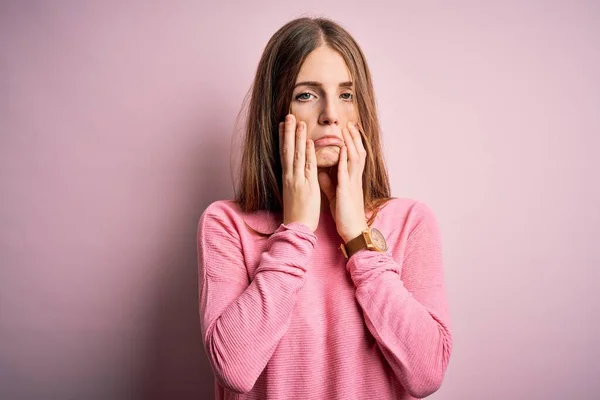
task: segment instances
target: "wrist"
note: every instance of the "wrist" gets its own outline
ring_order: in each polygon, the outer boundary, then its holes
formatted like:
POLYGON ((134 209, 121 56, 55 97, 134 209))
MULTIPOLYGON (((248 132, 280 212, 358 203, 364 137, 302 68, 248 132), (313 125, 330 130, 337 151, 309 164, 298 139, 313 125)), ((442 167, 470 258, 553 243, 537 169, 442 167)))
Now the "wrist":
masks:
POLYGON ((365 224, 362 228, 350 231, 351 232, 342 236, 342 240, 346 243, 362 234, 363 231, 369 228, 369 226, 365 224))

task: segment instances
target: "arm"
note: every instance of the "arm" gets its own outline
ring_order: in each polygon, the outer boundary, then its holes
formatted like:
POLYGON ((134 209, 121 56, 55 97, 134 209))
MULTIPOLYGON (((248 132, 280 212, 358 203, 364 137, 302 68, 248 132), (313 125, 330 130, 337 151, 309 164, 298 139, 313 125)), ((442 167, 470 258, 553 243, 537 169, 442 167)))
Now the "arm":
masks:
POLYGON ((250 283, 242 252, 242 245, 236 230, 226 216, 205 213, 200 218, 198 230, 199 309, 203 343, 215 376, 224 387, 239 393, 250 391, 271 357, 278 343, 288 329, 298 293, 304 284, 306 267, 317 238, 308 227, 298 223, 281 224, 267 242, 267 250, 262 255, 254 279, 250 283))
POLYGON ((415 225, 407 239, 403 259, 398 262, 392 258, 391 249, 384 253, 362 250, 354 254, 348 261, 346 266, 356 287, 356 298, 362 309, 366 325, 378 344, 382 352, 401 384, 414 397, 423 398, 438 390, 441 384, 450 359, 452 343, 449 321, 449 314, 445 292, 443 273, 441 240, 436 219, 430 209, 422 203, 417 203, 414 211, 418 212, 415 225))

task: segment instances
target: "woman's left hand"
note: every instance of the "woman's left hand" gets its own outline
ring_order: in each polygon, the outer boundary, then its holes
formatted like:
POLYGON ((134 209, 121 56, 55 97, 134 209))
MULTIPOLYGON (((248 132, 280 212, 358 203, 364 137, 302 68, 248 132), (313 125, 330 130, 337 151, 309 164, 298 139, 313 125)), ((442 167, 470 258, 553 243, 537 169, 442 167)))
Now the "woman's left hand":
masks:
POLYGON ((345 243, 358 236, 364 230, 368 228, 364 210, 362 179, 366 158, 366 154, 358 128, 348 121, 348 128, 342 127, 342 133, 345 144, 341 149, 337 169, 337 184, 334 188, 333 179, 325 172, 318 172, 319 185, 329 200, 331 213, 335 221, 338 233, 345 243))

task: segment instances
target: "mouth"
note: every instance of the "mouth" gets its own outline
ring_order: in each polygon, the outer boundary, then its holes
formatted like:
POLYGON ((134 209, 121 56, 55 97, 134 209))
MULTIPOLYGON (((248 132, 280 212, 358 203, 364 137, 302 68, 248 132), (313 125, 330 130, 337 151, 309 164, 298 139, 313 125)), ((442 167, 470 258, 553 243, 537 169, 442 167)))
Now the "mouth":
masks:
POLYGON ((342 147, 344 144, 342 140, 338 138, 334 137, 326 137, 319 139, 314 142, 315 149, 322 147, 331 146, 333 146, 342 147))

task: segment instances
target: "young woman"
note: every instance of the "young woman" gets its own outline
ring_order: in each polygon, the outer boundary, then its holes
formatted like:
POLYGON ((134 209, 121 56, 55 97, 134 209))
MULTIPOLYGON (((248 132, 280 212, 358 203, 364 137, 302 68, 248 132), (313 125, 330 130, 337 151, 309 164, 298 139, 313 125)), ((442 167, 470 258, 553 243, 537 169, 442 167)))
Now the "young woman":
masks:
POLYGON ((236 199, 212 202, 199 219, 198 236, 199 299, 202 339, 215 376, 216 399, 408 399, 425 397, 439 389, 451 356, 452 340, 444 282, 440 233, 433 211, 421 201, 391 197, 383 156, 371 76, 364 55, 355 40, 339 24, 324 18, 298 18, 281 27, 268 42, 258 66, 251 94, 236 199))

